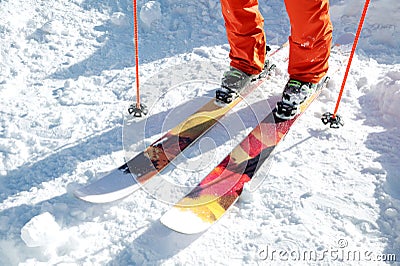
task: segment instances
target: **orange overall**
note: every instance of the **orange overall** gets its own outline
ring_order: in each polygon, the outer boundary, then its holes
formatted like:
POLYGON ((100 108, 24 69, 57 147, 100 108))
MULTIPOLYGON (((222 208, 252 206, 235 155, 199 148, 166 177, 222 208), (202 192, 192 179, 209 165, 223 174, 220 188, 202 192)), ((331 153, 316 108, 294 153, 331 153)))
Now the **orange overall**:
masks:
MULTIPOLYGON (((285 0, 286 9, 291 23, 291 35, 289 38, 290 48, 288 72, 291 78, 307 82, 317 83, 327 72, 332 36, 332 26, 329 15, 329 4, 328 0, 285 0)), ((228 39, 231 48, 230 52, 231 66, 241 70, 249 74, 256 74, 260 73, 263 67, 265 59, 265 34, 263 28, 264 24, 264 20, 258 8, 258 0, 220 0, 228 39)))

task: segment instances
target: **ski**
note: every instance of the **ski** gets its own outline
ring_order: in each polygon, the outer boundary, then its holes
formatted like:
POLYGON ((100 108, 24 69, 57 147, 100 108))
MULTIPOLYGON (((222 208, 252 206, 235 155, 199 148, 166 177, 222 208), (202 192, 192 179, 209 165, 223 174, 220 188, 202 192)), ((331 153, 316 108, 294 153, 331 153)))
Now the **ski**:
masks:
MULTIPOLYGON (((228 104, 218 102, 214 99, 211 100, 179 124, 150 145, 144 150, 118 168, 111 171, 99 179, 74 191, 74 195, 78 198, 85 201, 95 203, 106 203, 115 201, 128 196, 138 189, 144 184, 161 171, 185 149, 203 135, 221 118, 229 111, 265 81, 268 77, 275 65, 266 63, 265 70, 248 86, 242 91, 241 95, 228 104)), ((273 54, 285 47, 285 44, 275 50, 273 54)))
POLYGON ((283 120, 275 116, 276 108, 251 131, 243 141, 232 150, 230 154, 191 191, 162 216, 160 220, 164 225, 175 231, 186 234, 195 234, 206 230, 222 217, 237 200, 241 194, 245 183, 249 182, 263 163, 265 161, 270 158, 273 152, 276 147, 289 131, 294 122, 301 116, 312 102, 326 85, 329 79, 327 76, 320 84, 315 93, 303 103, 301 104, 299 113, 293 118, 289 120, 283 120))

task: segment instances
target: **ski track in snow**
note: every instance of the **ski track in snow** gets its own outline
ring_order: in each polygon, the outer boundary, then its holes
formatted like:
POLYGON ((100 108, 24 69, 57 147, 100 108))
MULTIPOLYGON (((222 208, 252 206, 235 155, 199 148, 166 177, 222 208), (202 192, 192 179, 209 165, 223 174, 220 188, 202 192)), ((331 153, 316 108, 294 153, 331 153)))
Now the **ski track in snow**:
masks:
MULTIPOLYGON (((248 186, 233 209, 206 233, 190 236, 178 234, 163 227, 158 220, 170 206, 153 198, 142 191, 112 204, 94 205, 79 201, 72 196, 72 191, 82 184, 90 182, 123 163, 125 158, 137 153, 192 112, 213 95, 214 86, 189 82, 195 80, 216 85, 228 63, 228 47, 218 0, 182 1, 138 1, 140 16, 140 53, 143 101, 150 107, 149 118, 127 123, 126 111, 134 96, 134 66, 132 26, 132 3, 128 1, 103 1, 81 0, 57 1, 4 1, 0 2, 0 115, 0 265, 125 265, 160 264, 167 265, 296 264, 286 255, 278 256, 279 251, 312 252, 322 255, 324 251, 369 251, 370 255, 393 254, 400 260, 400 116, 398 110, 400 99, 400 54, 398 13, 400 4, 391 0, 372 1, 339 110, 345 121, 345 126, 338 130, 329 129, 318 120, 322 113, 333 110, 345 67, 332 75, 329 86, 292 129, 271 160, 259 170, 256 181, 263 181, 258 187, 248 186), (194 105, 189 101, 195 98, 201 98, 194 105)), ((206 175, 255 124, 254 114, 265 112, 265 103, 256 96, 239 106, 163 172, 161 177, 190 187, 206 175), (240 118, 244 124, 234 122, 240 118)), ((265 18, 268 42, 275 48, 287 39, 289 26, 282 1, 272 0, 259 3, 265 18)), ((330 3, 335 37, 355 31, 364 1, 335 0, 330 3)), ((274 77, 259 92, 266 98, 277 97, 287 79, 284 50, 273 59, 278 66, 274 77)), ((301 264, 331 264, 386 265, 381 261, 354 260, 331 256, 321 261, 301 261, 301 264)), ((346 57, 346 52, 332 51, 331 70, 346 57)))

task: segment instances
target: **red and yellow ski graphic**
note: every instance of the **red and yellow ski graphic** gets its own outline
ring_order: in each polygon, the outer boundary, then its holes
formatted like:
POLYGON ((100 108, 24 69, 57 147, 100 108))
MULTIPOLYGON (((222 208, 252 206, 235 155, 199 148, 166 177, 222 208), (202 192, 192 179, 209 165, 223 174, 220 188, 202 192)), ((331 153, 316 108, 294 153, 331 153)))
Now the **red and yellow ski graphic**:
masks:
MULTIPOLYGON (((288 120, 283 120, 276 118, 272 112, 255 128, 248 135, 240 144, 233 149, 231 153, 188 194, 177 203, 166 213, 161 217, 161 222, 168 227, 176 231, 187 234, 200 233, 208 228, 225 214, 229 207, 234 204, 241 194, 245 183, 250 181, 263 162, 268 159, 272 152, 288 132, 293 124, 308 107, 311 103, 319 94, 321 90, 320 89, 305 102, 301 106, 299 114, 292 119, 288 120)), ((324 83, 326 84, 328 77, 324 83)))

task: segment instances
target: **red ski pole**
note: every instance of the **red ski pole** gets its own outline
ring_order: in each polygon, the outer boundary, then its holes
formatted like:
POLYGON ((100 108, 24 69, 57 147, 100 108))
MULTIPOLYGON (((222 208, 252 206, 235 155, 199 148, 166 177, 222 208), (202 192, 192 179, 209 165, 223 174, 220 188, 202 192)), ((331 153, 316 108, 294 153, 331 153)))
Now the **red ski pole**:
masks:
POLYGON ((339 94, 333 114, 328 112, 323 115, 322 120, 323 123, 326 124, 330 123, 330 127, 333 128, 339 128, 339 126, 343 126, 343 122, 341 120, 340 116, 337 115, 337 113, 342 96, 349 72, 354 54, 356 49, 361 32, 362 28, 366 15, 370 0, 366 0, 361 17, 359 23, 355 38, 353 43, 352 48, 347 65, 345 73, 339 94))
POLYGON ((137 5, 137 0, 133 0, 133 13, 134 35, 135 57, 136 87, 136 104, 129 107, 128 112, 136 117, 140 117, 147 114, 147 110, 145 105, 141 104, 140 99, 140 93, 139 72, 139 49, 138 38, 139 40, 138 33, 138 26, 137 5))

